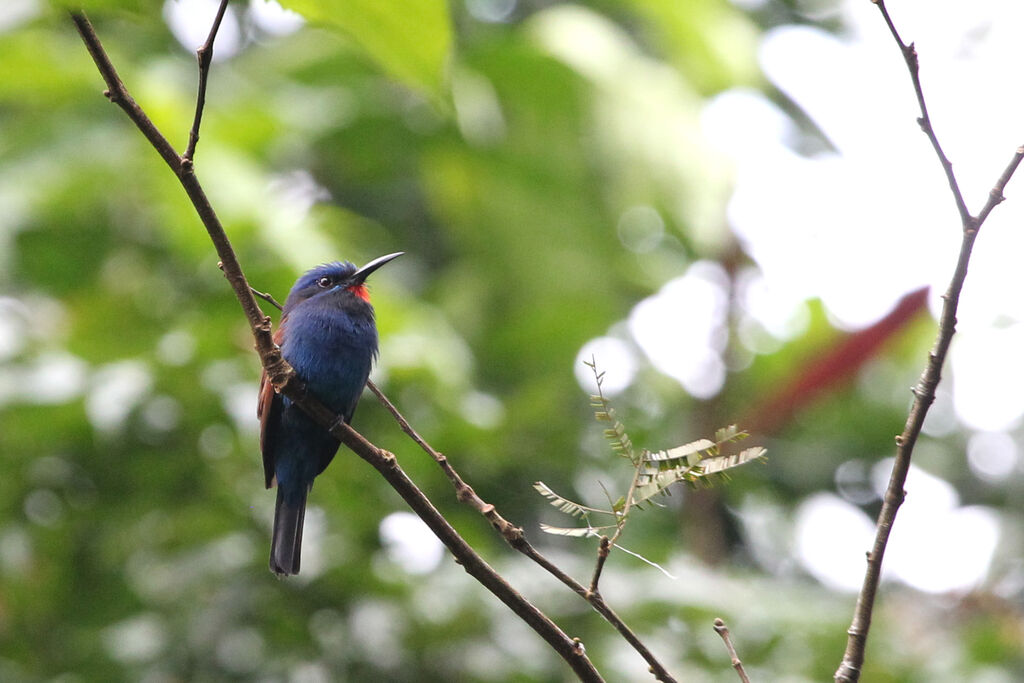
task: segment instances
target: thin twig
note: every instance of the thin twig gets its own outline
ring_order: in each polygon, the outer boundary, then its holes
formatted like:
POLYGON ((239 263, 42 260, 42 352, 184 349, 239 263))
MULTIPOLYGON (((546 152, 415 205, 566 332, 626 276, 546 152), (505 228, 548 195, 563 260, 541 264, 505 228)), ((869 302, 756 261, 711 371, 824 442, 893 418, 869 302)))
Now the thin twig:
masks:
POLYGON ((675 679, 626 623, 607 604, 595 586, 601 572, 597 571, 589 589, 567 574, 533 547, 526 538, 523 530, 504 519, 493 504, 484 502, 461 477, 446 456, 436 450, 420 436, 401 413, 371 380, 367 385, 381 403, 393 416, 401 429, 436 462, 453 485, 458 501, 468 505, 486 518, 508 545, 534 562, 586 601, 644 658, 656 680, 665 683, 675 683, 675 679))
POLYGON ((876 526, 876 535, 872 549, 868 554, 864 579, 848 634, 848 643, 841 663, 834 676, 837 683, 856 683, 859 679, 864 660, 866 646, 885 550, 897 512, 905 497, 904 489, 914 447, 941 378, 941 372, 955 329, 959 299, 967 273, 971 253, 980 228, 991 212, 1004 198, 1002 192, 1024 157, 1024 146, 1018 148, 990 192, 986 203, 977 216, 972 216, 966 207, 951 164, 942 151, 929 117, 918 74, 918 61, 915 46, 904 44, 887 11, 883 0, 872 0, 878 7, 907 64, 921 110, 919 124, 928 137, 944 169, 961 218, 962 241, 957 264, 943 301, 936 340, 920 380, 913 389, 914 401, 902 433, 896 437, 897 453, 876 526))
MULTIPOLYGON (((269 303, 280 311, 283 311, 283 305, 278 302, 272 295, 266 292, 262 292, 250 286, 250 290, 253 295, 269 303)), ((217 266, 223 272, 223 262, 218 262, 217 266)))
POLYGON ((180 157, 128 93, 83 11, 71 11, 71 17, 108 87, 107 96, 121 107, 169 165, 182 184, 206 229, 221 260, 222 268, 240 303, 252 330, 260 360, 275 389, 292 400, 350 449, 380 472, 411 508, 449 549, 461 566, 531 627, 566 661, 580 680, 598 683, 604 681, 585 653, 578 639, 570 638, 542 612, 515 590, 472 549, 400 468, 393 454, 374 446, 309 393, 272 340, 270 319, 263 315, 247 282, 228 238, 194 173, 191 161, 180 157))
POLYGON ((965 226, 972 220, 953 170, 952 164, 946 156, 934 131, 927 107, 919 75, 919 65, 918 56, 914 43, 906 44, 900 36, 888 12, 883 0, 871 0, 879 9, 906 63, 920 109, 921 115, 916 121, 927 136, 943 168, 957 207, 962 222, 965 226))
POLYGON ((714 619, 714 629, 722 638, 730 656, 732 665, 736 671, 742 683, 750 683, 750 680, 745 671, 742 663, 731 641, 729 631, 724 621, 720 618, 714 619))
POLYGON ((606 536, 601 536, 598 548, 597 560, 595 566, 589 590, 590 593, 599 593, 599 583, 603 570, 605 564, 610 553, 610 549, 615 541, 606 536))
POLYGON ((203 111, 204 111, 208 77, 212 60, 214 43, 225 13, 229 0, 221 0, 221 2, 207 38, 203 45, 196 50, 199 72, 196 105, 193 123, 190 131, 188 144, 182 159, 193 161, 198 140, 203 111))
POLYGON ((280 311, 283 311, 283 305, 278 302, 273 296, 268 293, 262 292, 250 287, 253 294, 255 296, 266 301, 276 308, 280 311))

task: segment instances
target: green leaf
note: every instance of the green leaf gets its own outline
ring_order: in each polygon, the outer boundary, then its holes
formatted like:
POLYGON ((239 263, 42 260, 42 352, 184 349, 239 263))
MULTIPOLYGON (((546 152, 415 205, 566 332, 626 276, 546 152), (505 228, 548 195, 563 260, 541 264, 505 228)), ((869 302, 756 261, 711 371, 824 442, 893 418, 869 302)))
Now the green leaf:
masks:
POLYGON ((541 530, 548 534, 570 537, 596 537, 602 535, 602 532, 617 528, 613 525, 609 526, 578 528, 569 528, 555 527, 540 523, 541 530))
POLYGON ((766 454, 767 450, 763 447, 753 447, 736 454, 719 456, 702 461, 700 465, 700 476, 705 477, 746 463, 762 457, 766 454))
POLYGON ((733 442, 742 440, 748 437, 749 433, 738 429, 737 425, 729 425, 728 427, 724 427, 717 430, 715 435, 715 439, 718 444, 729 442, 733 442))
POLYGON ((545 484, 539 481, 534 483, 534 488, 543 496, 548 499, 550 503, 564 513, 569 514, 575 517, 581 517, 585 516, 589 513, 613 514, 612 512, 595 508, 588 507, 565 498, 556 493, 545 484))
POLYGON ((442 100, 447 78, 447 64, 452 45, 452 29, 448 5, 445 0, 402 0, 398 3, 379 0, 283 0, 282 5, 301 14, 310 21, 338 30, 349 37, 390 74, 404 83, 425 92, 438 101, 442 100))
POLYGON ((702 458, 701 452, 715 447, 715 443, 707 439, 700 439, 690 443, 670 449, 653 453, 645 453, 645 461, 657 463, 659 465, 672 467, 674 463, 685 462, 689 467, 697 464, 702 458))

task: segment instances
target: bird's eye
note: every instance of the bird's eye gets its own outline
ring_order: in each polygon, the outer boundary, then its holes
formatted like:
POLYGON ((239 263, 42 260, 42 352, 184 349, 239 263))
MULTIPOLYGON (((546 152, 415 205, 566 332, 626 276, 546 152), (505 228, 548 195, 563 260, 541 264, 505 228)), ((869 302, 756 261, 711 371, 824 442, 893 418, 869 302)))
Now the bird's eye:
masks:
POLYGON ((317 280, 317 285, 322 288, 326 288, 332 284, 331 278, 325 276, 317 280))

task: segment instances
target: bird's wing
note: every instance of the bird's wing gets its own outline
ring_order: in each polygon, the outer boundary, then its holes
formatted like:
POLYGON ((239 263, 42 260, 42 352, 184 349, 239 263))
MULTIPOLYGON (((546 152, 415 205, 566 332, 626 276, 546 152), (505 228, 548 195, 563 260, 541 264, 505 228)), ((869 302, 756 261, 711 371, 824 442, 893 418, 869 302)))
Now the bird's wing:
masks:
MULTIPOLYGON (((368 362, 362 373, 362 379, 359 385, 359 391, 349 405, 342 410, 342 415, 346 424, 350 424, 363 390, 369 378, 370 365, 368 362)), ((334 442, 332 446, 322 452, 319 462, 317 472, 317 476, 323 473, 336 454, 338 449, 338 442, 334 442)))
MULTIPOLYGON (((279 424, 283 401, 281 396, 277 394, 265 371, 261 375, 257 413, 261 428, 260 435, 260 447, 262 455, 265 477, 265 484, 268 489, 274 485, 275 473, 275 456, 274 439, 277 425, 279 424)), ((274 342, 280 346, 283 340, 284 328, 282 324, 274 334, 274 342)))

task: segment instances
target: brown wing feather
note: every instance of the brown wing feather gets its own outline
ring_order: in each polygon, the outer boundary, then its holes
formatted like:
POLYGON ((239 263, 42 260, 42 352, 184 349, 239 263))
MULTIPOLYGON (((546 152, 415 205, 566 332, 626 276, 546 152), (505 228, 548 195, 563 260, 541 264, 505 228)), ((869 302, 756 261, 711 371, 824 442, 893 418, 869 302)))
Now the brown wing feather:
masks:
MULTIPOLYGON (((260 435, 260 448, 262 455, 265 477, 265 485, 269 490, 275 483, 275 462, 272 444, 274 432, 282 402, 264 371, 261 376, 257 409, 257 416, 260 421, 261 428, 260 435)), ((278 328, 273 337, 275 344, 281 345, 284 335, 284 328, 282 320, 282 326, 278 328)))

